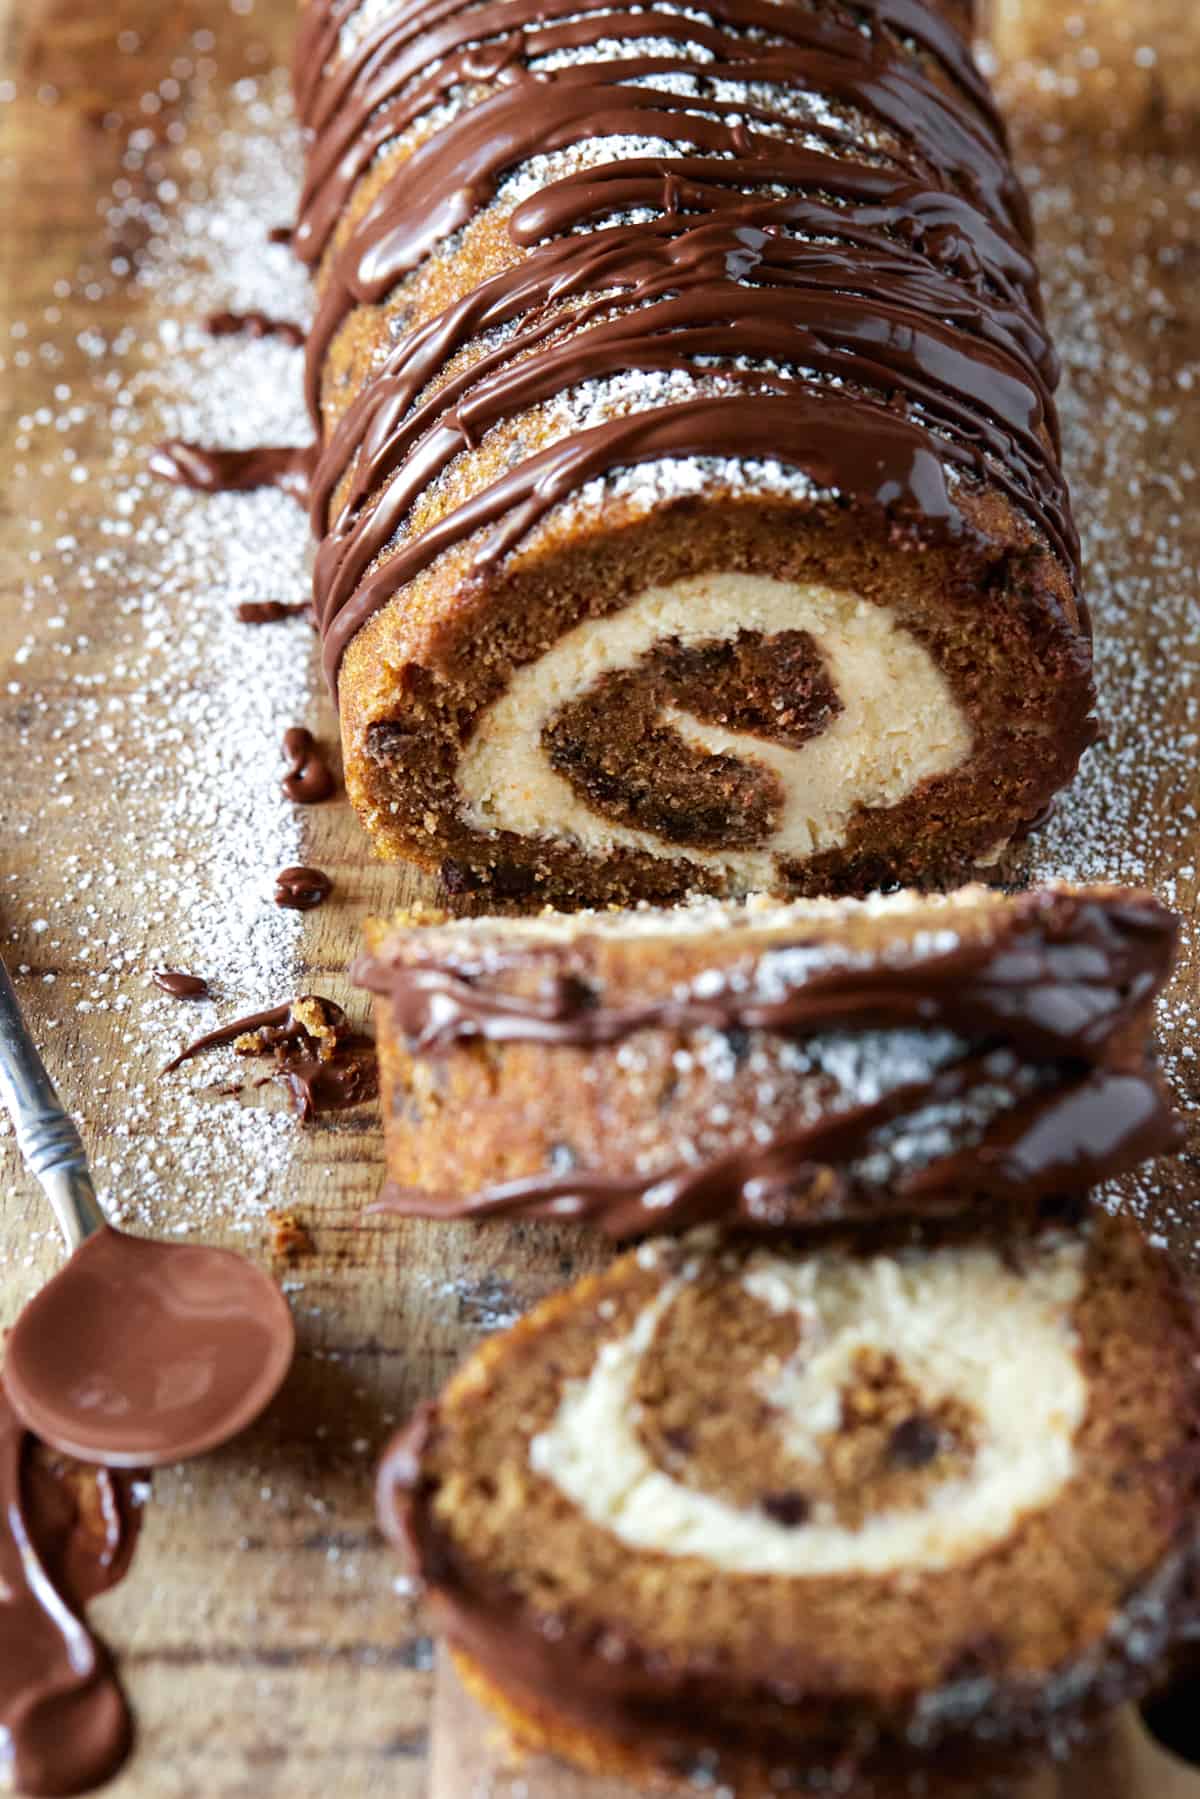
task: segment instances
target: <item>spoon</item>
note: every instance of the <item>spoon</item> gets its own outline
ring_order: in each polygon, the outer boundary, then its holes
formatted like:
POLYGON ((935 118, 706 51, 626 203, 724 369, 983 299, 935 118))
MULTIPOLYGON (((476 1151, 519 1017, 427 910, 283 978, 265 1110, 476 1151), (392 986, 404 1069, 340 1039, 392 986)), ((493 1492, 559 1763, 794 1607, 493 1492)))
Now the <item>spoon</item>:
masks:
POLYGON ((272 1279, 236 1252, 132 1237, 109 1226, 97 1201, 79 1133, 63 1109, 26 1026, 9 975, 0 961, 0 1097, 9 1111, 24 1160, 41 1182, 71 1254, 62 1268, 24 1308, 8 1338, 2 1381, 21 1422, 51 1446, 82 1460, 115 1467, 152 1466, 197 1456, 236 1435, 259 1415, 281 1386, 294 1354, 294 1328, 287 1302, 272 1279))

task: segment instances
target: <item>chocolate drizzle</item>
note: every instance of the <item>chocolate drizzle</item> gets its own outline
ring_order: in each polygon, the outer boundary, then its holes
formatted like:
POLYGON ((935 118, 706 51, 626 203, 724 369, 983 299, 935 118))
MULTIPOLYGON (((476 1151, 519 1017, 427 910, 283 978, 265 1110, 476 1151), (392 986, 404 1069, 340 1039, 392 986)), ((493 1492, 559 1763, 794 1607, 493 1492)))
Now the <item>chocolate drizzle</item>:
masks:
MULTIPOLYGON (((618 1238, 652 1229, 682 1230, 719 1217, 770 1229, 847 1216, 955 1210, 981 1196, 1010 1203, 1079 1192, 1179 1145, 1182 1130, 1136 1027, 1169 972, 1176 927, 1172 914, 1149 898, 1091 899, 1051 893, 1021 898, 993 929, 943 949, 839 957, 837 945, 782 993, 736 976, 726 986, 627 1005, 607 1005, 578 972, 558 971, 539 994, 504 991, 505 953, 489 951, 487 979, 450 961, 377 957, 359 961, 354 977, 387 1001, 413 1055, 436 1056, 472 1040, 592 1047, 615 1044, 646 1030, 766 1031, 801 1041, 819 1031, 925 1025, 961 1034, 965 1048, 949 1065, 870 1102, 827 1110, 813 1124, 649 1174, 585 1169, 531 1175, 465 1198, 385 1187, 377 1209, 404 1213, 482 1217, 505 1215, 588 1219, 618 1238), (983 1092, 993 1095, 992 1115, 950 1150, 915 1168, 893 1167, 886 1151, 897 1127, 983 1092)), ((772 942, 771 951, 812 947, 801 939, 772 942)), ((520 963, 520 948, 508 951, 508 969, 520 963)))
POLYGON ((290 1002, 235 1019, 194 1040, 160 1071, 164 1076, 175 1071, 185 1062, 209 1049, 232 1043, 241 1036, 286 1025, 291 1015, 292 1008, 290 1002))
POLYGON ((132 1743, 132 1721, 108 1653, 89 1628, 85 1615, 86 1603, 121 1580, 130 1563, 139 1526, 140 1509, 130 1477, 69 1462, 44 1450, 19 1422, 5 1392, 0 1387, 0 1507, 5 1527, 0 1533, 0 1724, 10 1740, 15 1786, 23 1794, 74 1794, 102 1784, 123 1764, 132 1743))
POLYGON ((239 622, 254 625, 262 625, 279 622, 295 617, 311 615, 311 605, 308 601, 300 602, 267 601, 247 601, 239 603, 236 611, 239 622))
POLYGON ((158 445, 150 456, 150 472, 173 484, 208 493, 241 492, 263 487, 276 487, 305 499, 312 465, 312 451, 309 447, 259 446, 247 449, 226 449, 205 447, 181 440, 168 440, 158 445))
MULTIPOLYGON (((827 956, 779 996, 739 982, 720 989, 619 1007, 605 1006, 583 978, 569 973, 552 977, 539 997, 507 992, 466 967, 469 939, 456 959, 408 958, 411 938, 402 939, 402 954, 359 958, 351 972, 357 984, 390 1000, 396 1022, 416 1055, 440 1053, 465 1040, 542 1042, 589 1047, 618 1042, 640 1030, 761 1030, 796 1036, 852 1024, 934 1023, 980 1037, 998 1036, 1031 1056, 1097 1063, 1161 987, 1169 971, 1178 926, 1172 914, 1152 899, 1095 900, 1051 892, 1021 897, 996 927, 932 952, 840 956, 836 941, 829 943, 827 956)), ((771 957, 812 945, 812 938, 772 939, 764 953, 771 957)), ((489 977, 504 971, 504 955, 489 958, 489 977)), ((515 942, 506 959, 509 967, 520 966, 520 945, 515 942)))
POLYGON ((490 205, 506 175, 530 159, 606 136, 666 139, 673 154, 617 160, 562 175, 520 201, 506 220, 513 264, 402 336, 321 446, 310 502, 321 533, 314 599, 331 678, 350 639, 401 587, 445 550, 484 530, 477 569, 504 557, 552 507, 597 475, 664 457, 774 458, 925 541, 960 540, 969 533, 945 473, 999 488, 1074 572, 1078 550, 1058 461, 1052 394, 1058 370, 1041 321, 1025 199, 1010 165, 1004 134, 961 36, 923 0, 865 0, 855 8, 780 8, 761 0, 717 0, 702 17, 581 0, 514 0, 472 8, 447 0, 396 6, 342 56, 338 36, 354 7, 332 0, 309 6, 296 59, 299 104, 312 146, 295 247, 312 264, 325 256, 318 316, 309 340, 309 400, 316 417, 327 351, 354 305, 377 305, 439 245, 490 205), (734 392, 628 414, 550 442, 422 532, 405 535, 405 522, 427 485, 491 428, 582 383, 630 370, 701 370, 717 359, 734 392), (370 204, 331 251, 331 234, 380 151, 467 81, 487 86, 387 174, 370 204), (848 115, 796 118, 780 99, 815 93, 848 115), (570 61, 606 40, 645 40, 648 54, 570 61), (508 334, 446 379, 455 356, 498 326, 508 334), (882 128, 887 146, 862 160, 861 119, 882 128), (716 98, 720 82, 752 83, 752 98, 716 98), (552 74, 528 64, 555 52, 568 57, 552 74))
POLYGON ((969 1095, 974 1084, 1004 1078, 973 1057, 924 1083, 898 1088, 874 1105, 830 1113, 809 1129, 775 1134, 766 1144, 740 1148, 698 1165, 682 1164, 654 1174, 611 1175, 586 1170, 514 1180, 459 1201, 386 1183, 371 1212, 416 1216, 533 1217, 593 1223, 615 1240, 657 1231, 682 1232, 714 1221, 770 1231, 858 1217, 956 1212, 980 1198, 1025 1205, 1052 1195, 1078 1193, 1180 1145, 1182 1129, 1153 1068, 1126 1072, 1101 1070, 1051 1086, 1005 1111, 974 1143, 911 1174, 880 1181, 854 1165, 865 1162, 887 1124, 969 1095))
POLYGON ((278 338, 295 347, 303 347, 306 337, 305 329, 294 322, 278 319, 261 311, 254 310, 245 312, 224 311, 211 314, 206 321, 206 329, 215 337, 243 334, 256 339, 278 338))

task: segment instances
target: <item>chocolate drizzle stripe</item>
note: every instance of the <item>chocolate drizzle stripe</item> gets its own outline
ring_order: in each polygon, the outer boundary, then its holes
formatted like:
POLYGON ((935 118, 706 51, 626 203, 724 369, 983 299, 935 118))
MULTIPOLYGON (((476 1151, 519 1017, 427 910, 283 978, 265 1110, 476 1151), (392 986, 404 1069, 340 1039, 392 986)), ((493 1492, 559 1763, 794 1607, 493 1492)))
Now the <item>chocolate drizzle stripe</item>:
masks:
MULTIPOLYGON (((844 199, 860 195, 853 213, 820 198, 748 201, 729 181, 728 166, 691 158, 672 164, 674 211, 661 219, 569 236, 582 222, 629 208, 663 204, 663 166, 637 159, 568 177, 521 202, 510 219, 509 234, 531 251, 526 261, 490 279, 403 339, 343 417, 319 460, 311 493, 314 527, 323 531, 333 490, 352 461, 356 476, 342 513, 351 518, 404 455, 394 437, 416 395, 471 338, 530 313, 535 320, 512 348, 526 351, 561 327, 561 318, 537 319, 551 303, 586 298, 589 292, 623 290, 634 307, 679 289, 681 281, 702 280, 719 295, 709 316, 724 318, 748 296, 748 277, 777 278, 795 301, 803 289, 836 291, 842 304, 856 305, 869 318, 872 282, 887 277, 890 303, 908 302, 923 319, 980 337, 1022 360, 1041 385, 1036 410, 1053 427, 1053 411, 1046 404, 1058 370, 1045 333, 1025 303, 1036 279, 1029 254, 996 231, 974 245, 970 235, 986 224, 960 201, 875 169, 807 151, 775 152, 759 171, 762 181, 803 180, 844 199), (781 234, 790 229, 840 237, 837 246, 794 244, 781 234), (930 261, 931 255, 975 279, 955 291, 930 261), (901 215, 909 219, 916 249, 907 248, 887 232, 901 215), (1009 303, 976 291, 984 277, 1009 303), (738 293, 731 292, 730 273, 738 277, 738 293)), ((573 330, 613 308, 611 297, 574 310, 570 320, 573 330)), ((481 374, 504 360, 503 354, 482 359, 481 374)))
MULTIPOLYGON (((478 531, 491 528, 476 556, 477 572, 497 563, 559 503, 597 475, 667 457, 720 455, 776 460, 809 474, 819 488, 840 490, 851 464, 860 489, 872 480, 871 509, 896 516, 931 538, 963 539, 966 524, 947 487, 942 458, 967 463, 967 453, 930 450, 923 430, 883 409, 812 396, 796 400, 766 395, 751 406, 731 412, 726 399, 704 399, 635 414, 568 435, 535 454, 402 547, 335 607, 318 589, 316 602, 325 633, 325 667, 333 681, 345 649, 358 630, 409 580, 447 550, 478 531), (871 415, 872 432, 864 441, 864 410, 871 415)), ((417 449, 388 493, 388 501, 403 488, 420 491, 425 465, 417 449)), ((325 559, 340 547, 336 526, 318 554, 318 582, 325 559)), ((431 461, 440 460, 446 446, 434 437, 425 448, 431 461)))
POLYGON ((772 458, 929 541, 962 541, 966 531, 943 471, 1000 490, 1074 575, 1079 551, 1057 458, 1056 363, 1042 324, 1025 198, 1010 164, 1004 132, 960 33, 923 0, 863 0, 852 19, 840 7, 781 8, 760 0, 716 0, 701 17, 576 0, 513 0, 473 7, 454 0, 395 6, 343 54, 340 35, 357 8, 333 0, 309 6, 296 56, 297 93, 311 148, 295 245, 313 263, 323 258, 319 307, 308 345, 309 402, 316 418, 328 349, 354 306, 378 304, 435 249, 490 205, 508 174, 534 158, 610 136, 664 139, 672 152, 569 171, 522 199, 505 221, 514 263, 403 336, 330 433, 318 457, 310 503, 321 543, 314 600, 331 680, 352 637, 416 574, 476 532, 490 531, 476 569, 501 559, 557 504, 595 477, 664 457, 772 458), (494 426, 611 372, 734 368, 737 389, 717 399, 641 411, 555 441, 419 534, 406 534, 409 515, 429 484, 494 426), (394 169, 334 248, 330 236, 382 151, 448 99, 452 112, 394 169), (515 327, 503 343, 450 374, 455 357, 495 326, 515 327), (862 118, 883 129, 887 144, 862 161, 862 118), (596 47, 615 39, 635 54, 604 56, 596 47), (816 95, 823 105, 798 109, 780 99, 816 95), (563 59, 553 73, 529 66, 552 53, 563 59), (483 85, 475 103, 460 104, 470 83, 483 85), (744 85, 735 99, 718 92, 720 82, 744 85))
MULTIPOLYGON (((348 545, 337 526, 323 544, 318 565, 320 623, 341 636, 345 627, 338 610, 356 607, 352 595, 425 486, 496 423, 565 391, 582 379, 617 375, 630 368, 672 370, 684 359, 757 356, 805 366, 879 392, 907 371, 910 395, 960 443, 975 442, 1013 502, 1035 510, 1050 491, 1045 421, 1048 398, 1034 373, 1008 351, 976 343, 968 356, 956 342, 954 329, 896 304, 876 304, 869 314, 853 295, 789 295, 783 316, 772 292, 750 288, 739 294, 739 318, 727 283, 715 281, 680 298, 661 300, 601 324, 525 361, 517 360, 527 345, 522 335, 445 385, 400 425, 393 423, 398 404, 381 431, 378 414, 363 444, 358 481, 347 510, 366 499, 363 482, 376 486, 404 469, 384 492, 368 522, 355 522, 348 545)), ((605 453, 637 461, 636 422, 651 429, 665 415, 660 409, 599 430, 605 453)), ((831 487, 841 479, 840 458, 822 457, 793 435, 784 454, 831 487)), ((409 578, 436 528, 393 557, 380 572, 384 584, 409 578)), ((1076 549, 1061 491, 1062 511, 1045 513, 1045 528, 1067 560, 1076 549)), ((765 373, 745 383, 760 386, 776 407, 788 405, 787 390, 802 385, 789 375, 765 373)), ((758 249, 727 234, 715 247, 718 261, 737 252, 748 264, 758 249)), ((815 403, 791 402, 789 411, 806 423, 836 404, 825 396, 815 403)), ((875 488, 875 497, 902 511, 903 489, 893 495, 893 482, 875 488)), ((368 390, 377 409, 392 398, 382 374, 368 390)), ((727 401, 701 403, 713 424, 722 419, 727 401)), ((320 511, 327 497, 319 471, 313 505, 320 511)), ((864 401, 851 415, 861 433, 864 401)), ((946 460, 969 461, 945 445, 946 460)), ((909 431, 915 461, 921 434, 909 431)), ((760 435, 750 453, 769 453, 760 435)), ((536 341, 551 329, 544 325, 529 335, 536 341)), ((461 529, 464 510, 450 516, 461 529)))
MULTIPOLYGON (((396 1024, 416 1055, 437 1054, 473 1038, 593 1047, 618 1042, 640 1030, 755 1029, 795 1036, 856 1023, 928 1023, 1010 1043, 1031 1056, 1096 1065, 1108 1056, 1114 1039, 1145 1011, 1169 974, 1178 930, 1173 914, 1152 900, 1118 902, 1035 895, 1030 902, 1017 902, 995 931, 935 953, 871 957, 868 961, 816 970, 768 996, 741 985, 627 1005, 607 1006, 582 975, 555 973, 539 996, 508 992, 493 984, 501 969, 491 969, 486 982, 465 968, 466 942, 454 959, 361 957, 351 972, 357 984, 389 1001, 396 1024)), ((770 941, 758 953, 769 960, 813 943, 800 937, 770 941)), ((510 967, 521 968, 520 950, 509 951, 510 967)))
POLYGON ((285 1003, 235 1019, 194 1040, 160 1071, 164 1076, 175 1071, 185 1062, 210 1049, 232 1043, 240 1036, 287 1025, 292 1015, 292 1003, 285 1003))
MULTIPOLYGON (((814 89, 833 92, 848 106, 887 118, 888 108, 878 89, 886 81, 910 85, 921 99, 945 110, 940 143, 923 119, 921 106, 904 107, 893 124, 937 164, 936 151, 949 158, 967 137, 966 179, 989 193, 1027 230, 1028 212, 1007 162, 1005 135, 984 84, 960 37, 919 0, 874 6, 870 36, 827 14, 775 7, 762 0, 717 0, 703 9, 709 21, 656 10, 641 12, 603 0, 591 6, 572 0, 524 0, 520 3, 467 8, 458 0, 437 0, 429 6, 397 6, 319 88, 304 76, 320 71, 336 45, 331 34, 318 45, 311 30, 302 33, 297 55, 298 97, 302 117, 314 139, 294 245, 308 261, 319 260, 356 184, 382 146, 464 81, 507 75, 515 89, 527 88, 525 61, 606 40, 635 41, 641 35, 706 49, 722 74, 760 81, 803 80, 814 89), (955 85, 948 92, 883 35, 897 30, 930 51, 955 85), (770 56, 764 61, 762 38, 770 40, 770 56)), ((696 68, 695 58, 673 58, 621 59, 610 80, 626 81, 630 75, 696 68)), ((604 63, 590 62, 566 73, 589 88, 603 81, 604 63)), ((311 7, 308 22, 320 24, 321 8, 311 7)), ((508 145, 502 168, 515 160, 508 145)))
POLYGON ((855 1171, 885 1126, 925 1108, 967 1097, 975 1083, 989 1078, 980 1058, 971 1056, 923 1083, 899 1087, 873 1105, 829 1114, 812 1126, 694 1164, 682 1164, 651 1174, 610 1175, 590 1170, 517 1179, 459 1200, 387 1183, 369 1212, 464 1218, 535 1217, 596 1224, 615 1240, 660 1231, 683 1232, 714 1221, 773 1232, 834 1219, 959 1210, 980 1197, 1027 1205, 1047 1196, 1083 1194, 1095 1185, 1181 1144, 1181 1126, 1154 1071, 1098 1071, 1062 1080, 1002 1112, 977 1141, 881 1188, 855 1171))
MULTIPOLYGON (((586 337, 589 372, 605 372, 590 360, 614 342, 654 366, 675 367, 681 349, 691 358, 757 353, 785 364, 801 361, 878 386, 907 369, 926 384, 922 398, 960 394, 974 405, 984 431, 994 382, 1004 424, 1035 458, 1041 449, 1038 433, 1049 420, 1044 340, 1019 336, 1019 326, 967 295, 958 300, 953 324, 933 309, 947 304, 915 257, 902 265, 864 233, 862 266, 852 271, 838 250, 814 251, 772 231, 772 219, 753 225, 720 217, 692 227, 666 221, 639 230, 609 229, 585 239, 539 246, 514 283, 512 273, 495 277, 409 337, 390 357, 343 419, 314 476, 311 506, 319 530, 329 504, 331 471, 351 452, 359 456, 346 510, 353 512, 396 468, 430 419, 453 409, 461 421, 464 397, 471 395, 472 439, 510 410, 488 402, 495 375, 561 330, 561 318, 545 317, 447 383, 414 419, 407 418, 413 399, 465 337, 592 289, 627 286, 637 312, 611 319, 611 296, 576 309, 570 317, 575 332, 592 317, 602 320, 586 337), (892 298, 875 313, 851 285, 887 265, 892 298), (965 354, 960 339, 964 322, 985 340, 972 357, 965 354), (735 295, 725 274, 732 263, 745 279, 735 295), (751 275, 774 279, 780 291, 747 285, 751 275), (874 364, 853 352, 856 342, 873 345, 874 364), (685 298, 674 292, 683 279, 696 286, 685 298), (803 289, 795 278, 803 265, 803 289)), ((578 379, 579 335, 545 352, 553 376, 539 367, 526 404, 549 396, 578 379)), ((781 228, 794 222, 798 207, 775 207, 781 228)), ((964 420, 958 409, 946 413, 946 426, 964 420)))

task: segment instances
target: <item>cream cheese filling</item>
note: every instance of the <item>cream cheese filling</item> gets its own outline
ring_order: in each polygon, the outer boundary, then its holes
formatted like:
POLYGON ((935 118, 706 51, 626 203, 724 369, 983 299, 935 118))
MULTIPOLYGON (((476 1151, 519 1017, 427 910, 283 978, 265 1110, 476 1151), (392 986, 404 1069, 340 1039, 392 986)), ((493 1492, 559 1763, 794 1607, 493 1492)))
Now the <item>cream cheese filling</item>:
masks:
POLYGON ((540 659, 517 670, 506 692, 484 712, 458 765, 463 820, 476 829, 562 839, 598 855, 622 846, 718 869, 750 886, 772 880, 779 858, 803 859, 840 844, 856 809, 896 805, 928 777, 950 772, 964 761, 973 745, 969 724, 945 677, 923 645, 886 610, 847 590, 736 573, 712 573, 649 589, 616 614, 583 622, 564 635, 540 659), (815 641, 844 709, 824 732, 796 749, 702 722, 672 707, 663 716, 693 748, 772 769, 786 797, 775 831, 759 847, 735 852, 688 849, 646 830, 625 826, 594 810, 550 762, 541 743, 543 727, 609 673, 631 669, 664 640, 687 646, 732 638, 744 630, 768 636, 787 630, 806 630, 815 641))
POLYGON ((1075 1471, 1075 1437, 1087 1413, 1088 1387, 1078 1356, 1073 1309, 1082 1287, 1082 1244, 1062 1238, 1042 1247, 1032 1265, 1017 1271, 992 1249, 976 1246, 859 1259, 831 1250, 794 1263, 765 1250, 747 1260, 743 1288, 774 1311, 794 1313, 802 1328, 798 1348, 782 1365, 764 1370, 758 1390, 771 1404, 786 1445, 800 1463, 820 1463, 824 1441, 841 1423, 841 1395, 862 1349, 890 1351, 927 1405, 952 1397, 968 1406, 976 1432, 970 1467, 927 1490, 920 1505, 877 1512, 852 1530, 819 1506, 802 1526, 790 1526, 684 1484, 653 1463, 636 1432, 635 1388, 640 1364, 687 1276, 666 1283, 625 1336, 602 1345, 587 1377, 567 1384, 553 1421, 530 1442, 529 1463, 596 1525, 637 1549, 698 1558, 727 1573, 796 1576, 871 1575, 952 1568, 1006 1540, 1026 1515, 1051 1505, 1075 1471))

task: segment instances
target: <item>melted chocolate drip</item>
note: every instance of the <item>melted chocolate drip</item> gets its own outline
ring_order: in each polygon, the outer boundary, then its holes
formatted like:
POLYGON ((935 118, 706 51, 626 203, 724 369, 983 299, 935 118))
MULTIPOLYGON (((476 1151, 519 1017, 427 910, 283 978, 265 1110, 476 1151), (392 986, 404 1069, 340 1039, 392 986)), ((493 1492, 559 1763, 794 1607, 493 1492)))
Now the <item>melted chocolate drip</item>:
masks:
POLYGON ((296 58, 298 97, 311 148, 295 248, 313 264, 324 255, 358 181, 388 143, 464 81, 487 81, 493 90, 437 129, 392 172, 328 262, 308 354, 310 404, 316 417, 326 352, 353 306, 377 304, 437 246, 487 206, 507 173, 528 159, 608 134, 666 138, 674 154, 613 162, 563 175, 519 204, 508 221, 514 264, 402 337, 323 444, 312 488, 313 523, 323 532, 314 596, 331 679, 352 636, 405 584, 443 552, 483 529, 482 567, 509 552, 548 510, 595 476, 664 456, 774 457, 925 542, 968 535, 944 471, 1000 488, 1073 571, 1078 550, 1056 454, 1055 363, 1041 320, 1025 199, 1010 165, 1003 131, 960 34, 921 0, 871 0, 858 8, 866 28, 835 10, 783 9, 761 0, 716 0, 705 18, 576 0, 514 0, 472 8, 446 0, 396 7, 340 58, 341 3, 310 6, 296 58), (627 415, 551 443, 419 534, 403 535, 404 522, 427 485, 492 426, 584 382, 624 371, 692 369, 745 358, 736 393, 627 415), (817 93, 882 126, 894 145, 879 160, 861 161, 853 124, 793 119, 772 103, 771 88, 817 93), (551 75, 529 71, 530 59, 615 39, 653 38, 648 55, 569 63, 551 75), (508 334, 447 380, 444 371, 466 346, 503 325, 508 334), (762 84, 753 103, 712 98, 718 79, 762 84), (700 91, 670 92, 677 76, 698 79, 700 91))
POLYGON ((152 473, 176 485, 210 493, 241 492, 272 485, 305 500, 312 463, 312 450, 307 447, 261 446, 243 450, 211 448, 179 440, 169 440, 158 445, 149 459, 152 473))
POLYGON ((333 880, 321 870, 305 866, 289 866, 276 875, 274 898, 275 905, 288 909, 306 911, 320 906, 333 890, 333 880))
POLYGON ((21 1424, 0 1387, 0 1719, 10 1741, 16 1789, 22 1793, 55 1795, 81 1792, 109 1780, 125 1760, 132 1742, 132 1722, 110 1658, 85 1621, 86 1603, 121 1580, 132 1558, 141 1515, 130 1477, 69 1462, 42 1449, 21 1424))
POLYGON ((284 733, 283 750, 291 765, 280 783, 286 798, 300 804, 316 804, 328 799, 336 789, 336 781, 311 733, 305 727, 291 727, 284 733))
POLYGON ((180 999, 199 999, 208 997, 210 991, 208 982, 202 977, 179 970, 161 968, 153 971, 153 979, 158 986, 172 997, 180 999))
POLYGON ((211 314, 206 321, 206 328, 212 336, 219 337, 241 334, 257 339, 276 337, 296 347, 303 347, 307 335, 303 327, 293 322, 279 319, 260 311, 253 310, 245 312, 224 311, 211 314))
POLYGON ((239 1018, 195 1040, 161 1071, 165 1076, 184 1062, 212 1048, 234 1043, 241 1055, 273 1055, 275 1077, 287 1087, 303 1122, 320 1113, 348 1108, 373 1099, 378 1089, 374 1042, 351 1027, 342 1008, 332 1001, 313 994, 239 1018))
POLYGON ((237 616, 240 622, 252 625, 262 625, 279 622, 295 617, 311 615, 311 605, 309 601, 292 603, 271 600, 240 602, 237 608, 237 616))
POLYGON ((287 1003, 236 1019, 197 1038, 161 1070, 163 1076, 175 1071, 185 1062, 209 1049, 230 1043, 241 1036, 284 1024, 291 1016, 291 1003, 287 1003))

